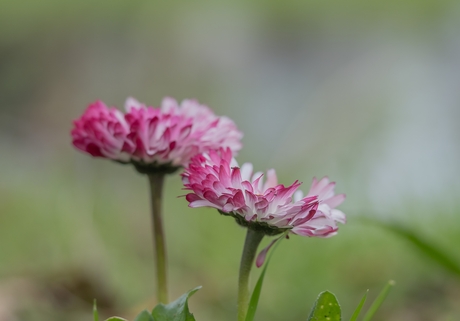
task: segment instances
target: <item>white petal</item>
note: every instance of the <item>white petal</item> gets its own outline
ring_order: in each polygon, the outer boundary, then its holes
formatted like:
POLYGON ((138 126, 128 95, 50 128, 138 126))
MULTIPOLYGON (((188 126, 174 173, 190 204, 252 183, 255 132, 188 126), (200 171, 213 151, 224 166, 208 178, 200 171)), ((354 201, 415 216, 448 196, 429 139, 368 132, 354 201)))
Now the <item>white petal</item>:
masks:
POLYGON ((235 158, 232 157, 231 164, 230 162, 230 167, 239 167, 238 163, 235 158))
POLYGON ((168 97, 166 97, 162 100, 161 107, 162 112, 166 112, 166 113, 174 111, 177 111, 179 107, 177 102, 174 98, 168 97))
POLYGON ((333 209, 329 212, 331 212, 331 218, 343 224, 347 223, 346 222, 346 218, 345 214, 341 211, 336 209, 333 209))
POLYGON ((128 113, 131 109, 140 109, 144 107, 143 104, 142 104, 136 100, 136 99, 132 97, 128 97, 125 103, 125 109, 128 113))
POLYGON ((244 163, 241 168, 241 172, 242 180, 245 181, 250 181, 250 178, 252 174, 253 169, 253 165, 250 163, 244 163))
POLYGON ((294 193, 293 198, 295 203, 296 202, 300 201, 303 197, 303 195, 304 195, 302 190, 298 190, 294 193))

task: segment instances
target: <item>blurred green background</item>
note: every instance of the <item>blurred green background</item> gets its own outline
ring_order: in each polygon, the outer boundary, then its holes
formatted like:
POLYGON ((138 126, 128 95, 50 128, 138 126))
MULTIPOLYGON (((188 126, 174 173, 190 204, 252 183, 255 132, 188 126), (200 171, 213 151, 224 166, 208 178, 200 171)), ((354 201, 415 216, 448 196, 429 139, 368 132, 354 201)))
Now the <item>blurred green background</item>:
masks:
MULTIPOLYGON (((363 217, 404 225, 460 263, 460 181, 460 2, 432 0, 264 1, 112 1, 0 0, 0 321, 91 320, 91 299, 97 297, 102 315, 117 314, 130 318, 142 308, 151 308, 155 301, 147 181, 129 167, 90 157, 72 149, 69 132, 72 120, 78 117, 90 102, 99 99, 121 108, 129 95, 156 107, 167 94, 180 100, 193 97, 215 109, 215 113, 233 118, 245 135, 238 161, 251 162, 260 170, 276 168, 282 183, 288 184, 299 178, 307 191, 312 177, 327 175, 337 182, 337 191, 348 194, 342 208, 349 220, 332 239, 312 239, 294 236, 279 247, 269 269, 257 316, 257 320, 305 320, 317 294, 326 289, 337 294, 347 320, 367 288, 373 298, 390 278, 397 283, 375 320, 460 321, 460 279, 394 233, 364 221, 363 217)), ((165 206, 172 298, 198 285, 204 286, 189 302, 198 321, 235 320, 236 311, 236 284, 239 259, 245 232, 230 219, 210 209, 188 209, 177 174, 167 179, 165 206)))

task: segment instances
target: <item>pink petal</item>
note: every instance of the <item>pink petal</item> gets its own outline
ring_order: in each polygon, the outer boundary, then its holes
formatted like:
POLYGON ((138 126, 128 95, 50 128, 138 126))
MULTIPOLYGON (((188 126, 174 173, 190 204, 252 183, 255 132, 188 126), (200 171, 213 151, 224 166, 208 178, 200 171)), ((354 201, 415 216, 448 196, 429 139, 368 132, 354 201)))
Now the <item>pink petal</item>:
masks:
POLYGON ((345 200, 346 196, 345 194, 338 194, 324 201, 325 204, 329 205, 330 208, 334 208, 338 206, 345 200))
POLYGON ((276 172, 274 169, 271 169, 267 171, 267 180, 263 188, 264 191, 268 189, 269 188, 274 187, 278 184, 276 172))
POLYGON ((267 254, 270 249, 280 238, 276 238, 276 239, 269 243, 269 245, 262 250, 258 255, 256 261, 256 266, 259 268, 263 265, 267 254))
POLYGON ((236 207, 240 208, 244 206, 245 206, 245 199, 241 190, 238 190, 236 194, 235 194, 233 198, 233 202, 236 207))
POLYGON ((188 202, 192 202, 203 199, 197 195, 193 193, 190 193, 186 195, 186 199, 188 202))
POLYGON ((236 167, 232 169, 231 178, 231 182, 232 186, 237 186, 235 187, 241 186, 242 179, 240 171, 240 169, 236 167))
POLYGON ((252 174, 253 169, 253 165, 250 163, 244 163, 241 167, 241 172, 242 180, 245 181, 249 181, 252 174))

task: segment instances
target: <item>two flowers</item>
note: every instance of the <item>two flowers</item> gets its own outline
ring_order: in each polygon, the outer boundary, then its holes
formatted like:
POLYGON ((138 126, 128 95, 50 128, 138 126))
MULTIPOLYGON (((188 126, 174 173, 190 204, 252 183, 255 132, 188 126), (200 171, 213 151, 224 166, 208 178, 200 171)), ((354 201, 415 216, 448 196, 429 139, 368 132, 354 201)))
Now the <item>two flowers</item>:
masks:
POLYGON ((74 127, 71 133, 75 147, 95 157, 101 157, 124 163, 132 163, 140 172, 172 172, 184 166, 186 168, 182 175, 185 188, 191 191, 186 197, 190 207, 214 207, 222 213, 234 216, 239 224, 253 228, 261 228, 272 235, 288 229, 293 233, 306 236, 326 237, 335 235, 338 228, 336 222, 345 223, 345 215, 335 208, 345 200, 344 194, 335 195, 334 190, 335 183, 330 182, 328 178, 314 179, 309 191, 305 196, 299 188, 301 184, 297 181, 286 187, 278 183, 275 169, 268 170, 265 176, 262 172, 253 173, 252 163, 245 163, 240 167, 233 156, 241 149, 242 134, 230 118, 217 116, 207 107, 194 100, 185 100, 179 105, 173 98, 164 98, 160 108, 148 107, 129 97, 125 103, 126 114, 114 108, 108 108, 102 101, 97 101, 90 105, 82 116, 74 122, 74 127))
MULTIPOLYGON (((156 263, 157 285, 157 294, 159 302, 168 303, 166 280, 166 250, 162 216, 162 186, 165 175, 183 168, 182 179, 185 189, 189 191, 186 197, 190 207, 209 207, 217 209, 221 214, 233 217, 239 225, 248 228, 239 270, 238 301, 238 321, 245 320, 249 303, 249 276, 258 247, 263 237, 289 233, 311 237, 329 237, 337 234, 337 222, 345 223, 345 215, 335 208, 344 201, 345 196, 334 192, 335 184, 326 177, 320 180, 314 179, 309 190, 305 195, 299 188, 301 184, 297 181, 286 187, 278 182, 275 170, 271 169, 266 173, 254 172, 252 164, 246 163, 240 167, 234 157, 241 148, 242 134, 230 118, 217 116, 207 107, 193 100, 185 100, 179 105, 173 98, 165 98, 159 108, 148 107, 129 97, 125 104, 126 114, 99 101, 91 104, 80 118, 75 121, 71 135, 76 148, 93 156, 110 159, 117 162, 133 164, 138 171, 148 176, 150 184, 152 208, 152 222, 156 263)), ((267 251, 276 240, 259 254, 256 265, 262 265, 267 251)))

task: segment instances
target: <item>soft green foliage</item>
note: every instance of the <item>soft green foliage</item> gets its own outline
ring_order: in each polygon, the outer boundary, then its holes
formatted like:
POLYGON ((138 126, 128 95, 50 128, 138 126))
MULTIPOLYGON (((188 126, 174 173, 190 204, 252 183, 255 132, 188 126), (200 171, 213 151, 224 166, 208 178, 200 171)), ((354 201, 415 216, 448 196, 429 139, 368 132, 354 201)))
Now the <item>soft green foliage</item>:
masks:
POLYGON ((155 320, 150 313, 146 310, 144 310, 136 317, 134 321, 155 321, 155 320))
POLYGON ((390 280, 372 304, 363 319, 363 321, 370 321, 378 309, 386 298, 391 288, 395 285, 394 281, 390 280))
POLYGON ((175 301, 166 305, 162 304, 158 304, 152 311, 152 315, 155 321, 195 321, 194 315, 190 313, 188 307, 188 298, 192 295, 202 287, 200 286, 189 291, 183 295, 175 301))
POLYGON ((277 247, 282 239, 284 238, 284 235, 278 239, 274 245, 274 246, 265 263, 262 271, 257 282, 251 297, 248 310, 246 317, 246 321, 251 321, 254 319, 258 304, 266 271, 269 263, 274 252, 277 247))
POLYGON ((341 309, 339 304, 335 295, 327 291, 320 293, 317 299, 309 317, 307 321, 341 321, 341 309))
POLYGON ((414 231, 408 228, 394 223, 390 223, 378 222, 377 225, 382 227, 394 233, 400 237, 410 242, 422 252, 426 257, 439 264, 449 271, 460 277, 460 265, 451 257, 438 247, 430 240, 425 239, 414 231))
POLYGON ((94 321, 99 321, 99 317, 97 309, 97 303, 95 299, 93 302, 93 317, 94 321))
POLYGON ((356 321, 360 313, 365 302, 367 298, 368 290, 367 290, 360 302, 353 314, 350 320, 351 321, 356 321))
MULTIPOLYGON (((166 305, 161 303, 156 306, 150 314, 147 310, 142 311, 135 319, 134 321, 195 321, 194 315, 190 313, 188 307, 188 298, 192 295, 202 287, 200 286, 189 291, 183 295, 175 301, 171 303, 166 305)), ((105 321, 126 321, 128 320, 118 317, 111 317, 105 321)), ((94 304, 95 318, 94 320, 96 321, 99 319, 96 319, 97 313, 96 304, 94 304)))
MULTIPOLYGON (((335 295, 327 291, 321 293, 316 301, 309 317, 308 321, 341 321, 341 309, 339 304, 335 295)), ((396 283, 393 281, 389 281, 373 303, 364 317, 362 321, 370 321, 387 296, 391 288, 396 283)), ((356 321, 367 298, 368 290, 361 300, 358 306, 351 317, 350 321, 356 321)))

